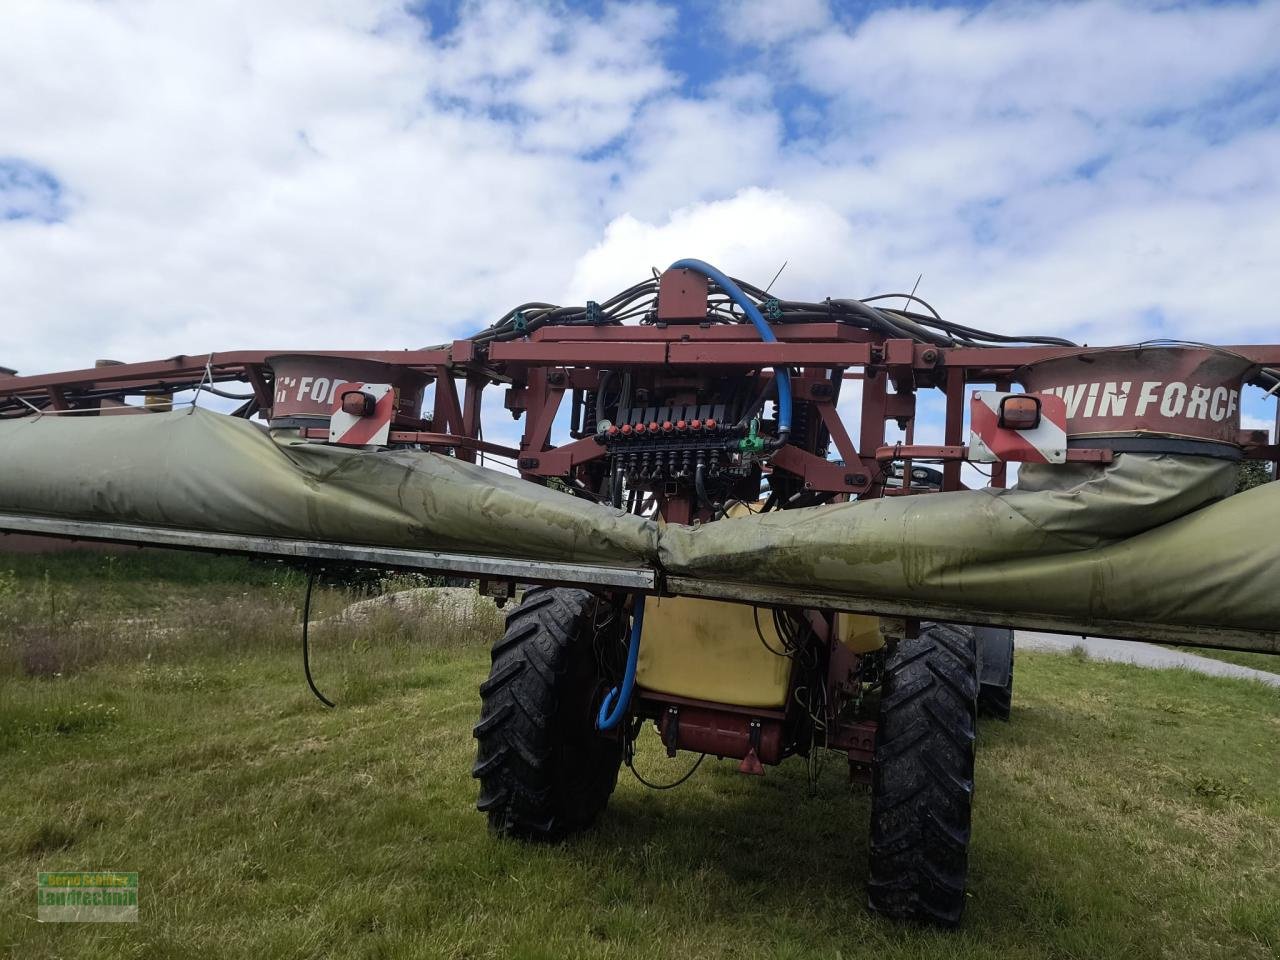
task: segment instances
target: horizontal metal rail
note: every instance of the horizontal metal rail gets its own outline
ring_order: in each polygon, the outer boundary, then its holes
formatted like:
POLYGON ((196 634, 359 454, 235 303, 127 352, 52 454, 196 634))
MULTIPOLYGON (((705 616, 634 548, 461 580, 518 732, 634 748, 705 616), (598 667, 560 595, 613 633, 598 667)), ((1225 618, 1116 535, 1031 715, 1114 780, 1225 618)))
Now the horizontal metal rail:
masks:
POLYGON ((651 593, 657 588, 657 575, 651 569, 552 561, 502 558, 437 551, 278 538, 254 535, 86 521, 24 515, 0 514, 0 533, 14 533, 202 551, 263 556, 288 560, 333 561, 433 573, 524 582, 573 583, 651 593))
POLYGON ((673 576, 662 578, 652 569, 541 560, 515 559, 435 551, 290 539, 0 513, 0 535, 13 533, 222 553, 252 555, 299 561, 331 561, 488 579, 601 587, 636 592, 698 597, 767 606, 791 606, 845 611, 886 617, 1010 627, 1071 635, 1084 635, 1160 643, 1280 654, 1280 631, 1250 631, 1226 627, 1161 624, 1106 619, 1083 621, 1031 612, 980 609, 939 603, 852 596, 756 582, 748 583, 673 576))
POLYGON ((1229 627, 1179 625, 1105 619, 1081 621, 1063 617, 1022 611, 991 610, 926 601, 898 601, 884 598, 860 597, 758 583, 738 583, 669 576, 664 582, 665 591, 675 595, 694 596, 772 606, 793 606, 832 609, 875 616, 1014 628, 1067 635, 1101 637, 1152 643, 1280 654, 1280 632, 1243 630, 1229 627))

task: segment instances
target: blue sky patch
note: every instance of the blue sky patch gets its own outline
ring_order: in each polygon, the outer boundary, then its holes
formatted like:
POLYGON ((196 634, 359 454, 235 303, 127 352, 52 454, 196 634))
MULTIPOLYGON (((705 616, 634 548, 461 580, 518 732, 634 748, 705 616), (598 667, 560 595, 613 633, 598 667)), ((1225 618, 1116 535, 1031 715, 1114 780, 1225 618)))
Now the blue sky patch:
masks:
POLYGON ((63 201, 64 189, 59 180, 47 170, 18 158, 0 158, 0 220, 6 221, 23 220, 33 220, 44 223, 54 223, 65 219, 66 213, 63 201))

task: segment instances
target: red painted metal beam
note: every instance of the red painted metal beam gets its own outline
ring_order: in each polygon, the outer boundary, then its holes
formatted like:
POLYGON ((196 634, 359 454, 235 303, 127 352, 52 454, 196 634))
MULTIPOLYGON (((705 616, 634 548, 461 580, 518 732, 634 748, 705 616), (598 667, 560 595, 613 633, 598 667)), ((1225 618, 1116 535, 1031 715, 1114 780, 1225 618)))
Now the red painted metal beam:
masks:
POLYGON ((857 494, 869 489, 874 478, 857 463, 843 465, 834 463, 787 444, 774 452, 770 460, 771 466, 803 478, 806 489, 836 493, 857 494))
POLYGON ((663 343, 617 342, 601 343, 573 343, 549 341, 521 341, 496 342, 489 347, 489 361, 542 366, 662 366, 666 361, 667 344, 663 343))
MULTIPOLYGON (((471 437, 446 433, 405 430, 393 430, 389 433, 388 444, 416 444, 429 447, 456 447, 464 450, 479 451, 513 459, 518 457, 520 451, 516 448, 480 440, 471 437)), ((306 439, 328 441, 329 432, 328 428, 307 428, 299 432, 306 439)))
MULTIPOLYGON (((968 448, 960 445, 945 445, 941 446, 896 444, 879 447, 876 452, 876 460, 884 461, 919 459, 940 460, 947 462, 968 461, 968 448)), ((1067 449, 1066 458, 1068 462, 1084 462, 1109 463, 1115 458, 1112 450, 1087 448, 1067 449)))
MULTIPOLYGON (((266 366, 268 358, 285 354, 290 351, 269 351, 238 351, 199 356, 181 355, 163 360, 121 364, 27 376, 17 376, 0 379, 0 396, 44 394, 52 388, 73 387, 82 389, 157 386, 201 380, 208 365, 216 380, 247 378, 249 368, 266 366)), ((424 350, 414 351, 392 350, 358 351, 303 351, 306 356, 367 360, 418 368, 436 369, 452 363, 449 350, 424 350)))
MULTIPOLYGON (((940 348, 942 362, 945 366, 1005 371, 1028 364, 1055 358, 1076 356, 1092 348, 1047 346, 1029 346, 1025 347, 968 347, 940 348)), ((1215 348, 1227 352, 1237 354, 1259 365, 1280 366, 1280 345, 1232 345, 1215 348)))
POLYGON ((452 376, 441 376, 436 379, 432 425, 442 432, 464 433, 462 410, 456 384, 452 376))
POLYGON ((523 472, 533 475, 548 477, 564 476, 578 466, 606 456, 608 451, 592 437, 587 437, 559 447, 538 451, 529 450, 521 455, 522 459, 532 462, 536 460, 536 465, 528 466, 523 472))
POLYGON ((667 360, 671 365, 722 366, 758 367, 763 366, 807 366, 825 368, 864 365, 872 362, 873 345, 863 343, 814 343, 802 342, 754 343, 738 342, 716 343, 681 342, 670 344, 667 349, 667 360))
MULTIPOLYGON (((534 342, 592 342, 596 343, 623 342, 759 342, 759 336, 749 324, 717 324, 705 327, 684 325, 674 326, 640 325, 592 326, 547 326, 533 332, 529 339, 534 342)), ((774 332, 778 340, 786 342, 814 341, 867 342, 878 341, 877 337, 869 332, 847 324, 833 323, 800 323, 774 326, 774 332)))

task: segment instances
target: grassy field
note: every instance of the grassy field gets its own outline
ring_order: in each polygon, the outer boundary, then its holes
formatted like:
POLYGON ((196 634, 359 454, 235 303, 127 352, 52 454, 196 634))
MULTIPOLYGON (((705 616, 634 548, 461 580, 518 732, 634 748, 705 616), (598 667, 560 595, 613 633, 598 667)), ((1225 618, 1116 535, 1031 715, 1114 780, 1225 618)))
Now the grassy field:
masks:
POLYGON ((1211 649, 1195 647, 1179 647, 1178 649, 1191 653, 1250 668, 1273 673, 1280 673, 1280 655, 1275 654, 1211 649))
MULTIPOLYGON (((465 624, 439 610, 316 630, 316 680, 340 705, 326 711, 306 692, 298 652, 299 574, 246 561, 137 556, 0 560, 0 949, 15 957, 611 957, 1274 958, 1280 942, 1280 692, 1249 683, 1090 662, 1072 656, 1020 655, 1013 724, 981 728, 970 904, 963 930, 947 934, 893 925, 868 916, 862 905, 868 799, 832 757, 811 797, 802 763, 775 769, 756 781, 710 761, 680 790, 655 794, 624 773, 608 814, 592 835, 555 848, 532 848, 491 839, 474 807, 472 726, 497 615, 481 606, 465 624), (34 920, 37 870, 114 869, 140 872, 143 919, 137 924, 39 924, 34 920)), ((647 733, 639 764, 650 777, 674 778, 688 761, 664 759, 647 733)), ((354 597, 331 586, 318 593, 316 617, 330 616, 354 597)))

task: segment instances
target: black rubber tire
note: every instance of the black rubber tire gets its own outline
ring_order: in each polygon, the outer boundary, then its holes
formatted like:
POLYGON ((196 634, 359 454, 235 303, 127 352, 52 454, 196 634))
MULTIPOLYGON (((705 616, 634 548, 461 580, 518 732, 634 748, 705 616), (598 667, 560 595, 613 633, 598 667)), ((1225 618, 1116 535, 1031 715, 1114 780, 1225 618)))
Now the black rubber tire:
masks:
POLYGON ((472 732, 479 743, 473 774, 481 782, 476 808, 488 815, 490 827, 500 835, 535 841, 556 841, 590 826, 606 805, 615 787, 623 752, 622 738, 602 736, 595 729, 593 708, 599 704, 607 681, 600 674, 592 634, 597 598, 584 590, 540 587, 528 590, 521 603, 507 617, 504 637, 493 647, 491 674, 481 686, 482 716, 472 732))
POLYGON ((900 641, 887 659, 882 687, 872 788, 868 904, 873 911, 892 918, 948 926, 958 925, 964 908, 973 788, 977 689, 977 663, 974 634, 971 628, 926 622, 916 638, 900 641))
POLYGON ((1009 669, 1006 683, 1002 685, 991 683, 981 683, 979 687, 977 708, 979 716, 987 716, 1007 722, 1011 717, 1016 652, 1012 635, 1008 639, 1009 655, 1009 669))

